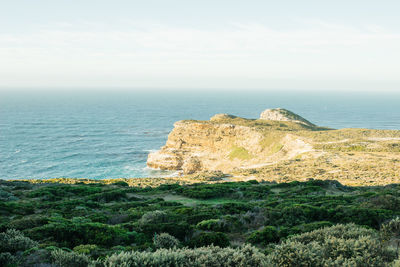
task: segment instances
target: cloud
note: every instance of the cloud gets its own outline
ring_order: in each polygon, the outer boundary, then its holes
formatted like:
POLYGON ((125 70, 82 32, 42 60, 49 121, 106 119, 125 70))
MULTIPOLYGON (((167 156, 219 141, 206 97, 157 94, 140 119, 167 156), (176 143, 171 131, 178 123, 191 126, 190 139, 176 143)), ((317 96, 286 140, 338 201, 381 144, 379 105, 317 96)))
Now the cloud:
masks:
MULTIPOLYGON (((0 34, 0 86, 56 85, 77 86, 81 85, 160 86, 165 81, 173 86, 191 86, 193 82, 204 81, 199 85, 210 86, 214 83, 226 87, 243 84, 252 79, 259 82, 258 87, 268 86, 272 80, 321 80, 375 80, 384 79, 398 82, 400 53, 397 49, 400 45, 400 33, 390 32, 377 25, 366 25, 363 29, 320 21, 308 21, 297 28, 283 30, 259 23, 233 23, 210 29, 187 27, 179 27, 154 23, 129 21, 124 20, 124 26, 87 22, 75 24, 71 23, 59 23, 55 25, 42 25, 29 32, 10 34, 0 34)), ((282 86, 291 87, 296 85, 286 81, 282 86)))

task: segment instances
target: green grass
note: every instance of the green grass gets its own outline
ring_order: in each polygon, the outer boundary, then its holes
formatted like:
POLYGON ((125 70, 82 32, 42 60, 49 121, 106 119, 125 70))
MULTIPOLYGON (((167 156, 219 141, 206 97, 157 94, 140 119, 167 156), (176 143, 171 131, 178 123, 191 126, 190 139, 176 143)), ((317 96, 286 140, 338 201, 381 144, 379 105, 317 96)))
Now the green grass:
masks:
POLYGON ((232 160, 236 158, 239 159, 244 160, 248 160, 254 157, 250 154, 245 148, 236 146, 233 146, 231 151, 229 155, 229 158, 232 160))

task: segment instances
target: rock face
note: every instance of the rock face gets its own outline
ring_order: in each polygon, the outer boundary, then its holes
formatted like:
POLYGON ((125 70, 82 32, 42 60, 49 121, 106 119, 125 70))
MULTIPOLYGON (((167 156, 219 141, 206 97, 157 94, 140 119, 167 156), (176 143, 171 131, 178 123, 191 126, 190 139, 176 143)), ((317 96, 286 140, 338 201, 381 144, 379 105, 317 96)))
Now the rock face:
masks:
POLYGON ((221 113, 223 114, 217 114, 211 117, 210 120, 211 121, 215 121, 227 119, 233 119, 238 117, 233 115, 227 114, 221 113))
POLYGON ((249 120, 226 114, 217 114, 208 121, 179 121, 174 124, 174 128, 169 135, 165 146, 148 156, 147 165, 152 168, 168 170, 179 170, 186 174, 191 174, 200 171, 217 171, 228 172, 238 168, 248 168, 265 164, 270 164, 278 159, 288 159, 302 153, 312 150, 312 146, 300 138, 294 136, 288 132, 276 132, 265 118, 284 121, 290 121, 289 127, 296 125, 302 129, 312 124, 299 116, 289 111, 281 109, 265 111, 262 115, 263 120, 249 120))
POLYGON ((277 109, 268 109, 262 112, 260 116, 260 119, 264 120, 281 121, 290 121, 304 124, 308 126, 316 126, 310 122, 302 117, 288 110, 280 108, 275 108, 277 109))

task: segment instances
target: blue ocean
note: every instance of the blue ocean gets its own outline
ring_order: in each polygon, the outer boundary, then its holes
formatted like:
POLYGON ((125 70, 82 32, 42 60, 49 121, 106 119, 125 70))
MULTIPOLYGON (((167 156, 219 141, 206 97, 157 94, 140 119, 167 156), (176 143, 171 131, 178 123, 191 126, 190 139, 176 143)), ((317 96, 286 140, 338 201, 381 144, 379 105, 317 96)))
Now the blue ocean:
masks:
POLYGON ((226 91, 164 91, 116 92, 61 92, 57 93, 9 92, 0 93, 0 179, 65 178, 90 178, 94 179, 163 176, 171 173, 148 169, 146 163, 148 153, 164 145, 175 121, 186 119, 208 120, 215 113, 228 113, 249 118, 258 118, 263 109, 281 107, 299 114, 315 124, 335 128, 355 127, 381 129, 400 129, 400 93, 334 92, 321 93, 298 91, 277 91, 261 92, 246 90, 232 92, 226 91))

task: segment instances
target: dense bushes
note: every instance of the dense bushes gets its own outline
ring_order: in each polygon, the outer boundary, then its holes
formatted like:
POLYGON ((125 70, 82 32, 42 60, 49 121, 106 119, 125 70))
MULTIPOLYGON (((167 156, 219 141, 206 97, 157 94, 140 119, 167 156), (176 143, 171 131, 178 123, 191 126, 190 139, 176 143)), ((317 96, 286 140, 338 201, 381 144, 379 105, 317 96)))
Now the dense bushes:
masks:
POLYGON ((10 229, 5 232, 0 234, 0 266, 12 266, 16 264, 19 260, 20 254, 24 251, 32 248, 38 245, 38 243, 24 236, 19 230, 10 229))
POLYGON ((203 246, 213 245, 221 247, 239 246, 248 241, 259 247, 272 262, 277 261, 286 264, 313 264, 317 261, 328 265, 376 265, 380 260, 387 264, 393 257, 385 247, 396 247, 399 240, 399 219, 389 220, 400 215, 400 206, 395 204, 400 202, 399 186, 371 187, 346 187, 331 181, 310 181, 279 184, 253 182, 186 185, 163 185, 158 188, 147 188, 129 187, 124 183, 108 185, 92 185, 22 184, 10 182, 0 184, 2 190, 18 198, 5 201, 0 199, 0 233, 15 228, 26 236, 22 238, 35 243, 34 247, 8 249, 0 251, 0 266, 12 263, 33 266, 38 263, 54 264, 57 258, 57 263, 73 262, 81 254, 100 264, 100 260, 115 253, 114 258, 119 259, 118 253, 126 251, 126 258, 137 257, 141 260, 164 256, 165 250, 154 252, 160 248, 174 248, 170 260, 182 257, 181 253, 188 255, 210 255, 227 252, 240 253, 236 250, 213 248, 209 252, 203 246), (362 228, 358 226, 337 226, 326 228, 339 223, 353 223, 371 228, 362 228), (356 258, 355 254, 369 256, 371 262, 356 258), (381 227, 381 235, 375 231, 381 227))
POLYGON ((171 248, 178 247, 180 244, 179 240, 172 236, 167 233, 163 233, 159 234, 155 234, 155 235, 153 238, 153 243, 154 245, 157 249, 162 248, 167 248, 165 249, 171 248))
POLYGON ((63 246, 71 248, 81 244, 96 244, 108 247, 119 244, 127 244, 133 237, 128 231, 118 226, 111 226, 106 224, 91 222, 89 220, 81 218, 75 218, 68 220, 61 218, 55 218, 51 223, 35 228, 27 232, 32 238, 38 239, 42 239, 46 238, 54 241, 63 246))
POLYGON ((200 222, 195 227, 201 230, 205 230, 218 232, 222 232, 226 231, 228 227, 225 221, 220 219, 211 219, 207 220, 204 220, 200 222))
POLYGON ((313 231, 296 236, 291 237, 281 244, 276 246, 268 257, 271 264, 275 266, 285 266, 287 267, 296 266, 384 266, 395 259, 395 253, 381 244, 376 231, 360 227, 353 224, 347 225, 338 225, 313 231))
POLYGON ((5 233, 0 233, 0 253, 3 252, 8 252, 13 254, 19 251, 24 251, 38 245, 37 242, 34 241, 29 238, 24 236, 20 231, 12 229, 8 229, 5 233))
POLYGON ((186 248, 169 250, 165 249, 160 249, 154 252, 125 252, 113 255, 105 260, 104 266, 109 267, 115 267, 120 266, 124 267, 135 266, 174 266, 187 267, 214 266, 229 267, 266 266, 266 256, 257 249, 248 245, 237 249, 214 247, 214 246, 191 249, 186 248))
POLYGON ((190 242, 189 245, 191 247, 201 247, 211 245, 223 247, 225 247, 229 246, 229 240, 226 234, 219 232, 201 232, 193 237, 190 242))
POLYGON ((277 228, 273 226, 266 226, 261 230, 253 232, 250 236, 249 235, 248 241, 255 244, 261 243, 264 245, 268 245, 266 244, 278 242, 280 238, 279 237, 277 228))
POLYGON ((64 267, 87 267, 88 265, 91 261, 86 255, 72 252, 67 252, 60 249, 58 249, 51 252, 51 256, 53 264, 57 266, 64 267))

